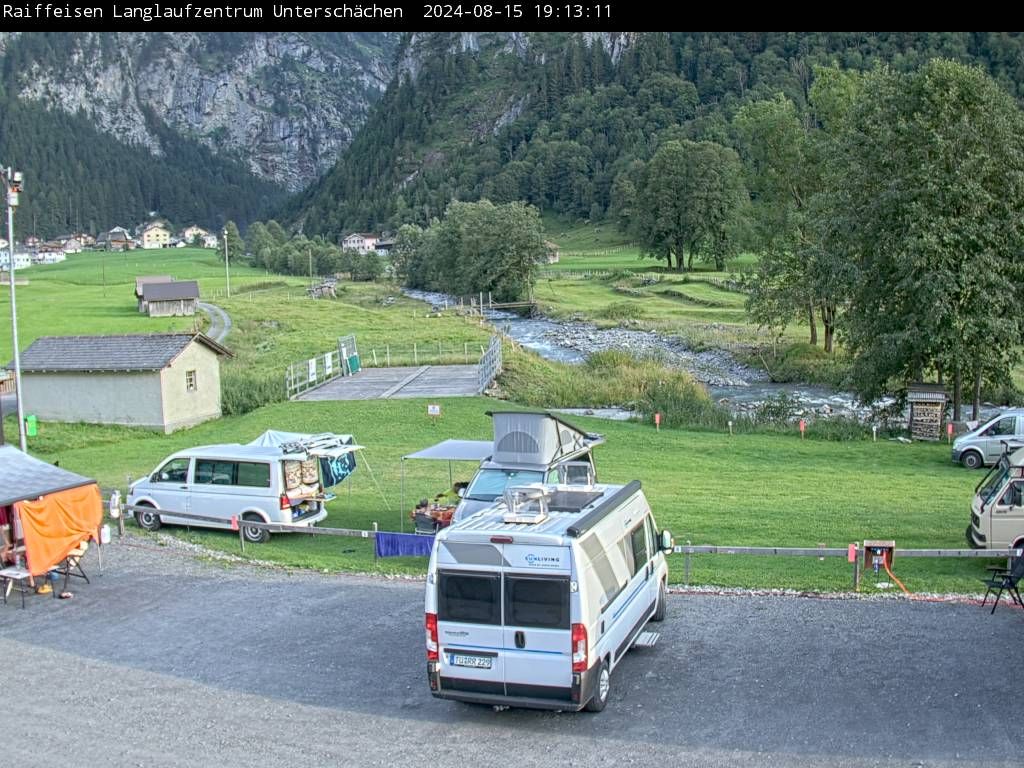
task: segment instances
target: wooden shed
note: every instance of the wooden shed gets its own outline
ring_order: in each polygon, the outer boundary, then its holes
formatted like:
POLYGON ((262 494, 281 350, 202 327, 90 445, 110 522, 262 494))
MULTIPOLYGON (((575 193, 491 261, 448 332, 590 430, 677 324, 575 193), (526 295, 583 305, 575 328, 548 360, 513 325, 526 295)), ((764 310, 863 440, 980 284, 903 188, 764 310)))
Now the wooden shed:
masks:
POLYGON ((170 282, 147 283, 142 285, 142 304, 150 317, 185 316, 191 316, 195 314, 199 295, 198 283, 194 281, 174 281, 170 282))

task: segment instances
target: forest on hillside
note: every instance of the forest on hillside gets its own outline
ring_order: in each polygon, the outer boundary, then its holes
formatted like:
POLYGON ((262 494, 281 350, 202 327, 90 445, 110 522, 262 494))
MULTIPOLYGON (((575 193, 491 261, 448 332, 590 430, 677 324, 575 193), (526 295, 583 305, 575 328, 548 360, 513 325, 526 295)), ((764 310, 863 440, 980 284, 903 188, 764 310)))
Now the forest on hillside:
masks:
POLYGON ((407 222, 422 225, 441 215, 450 201, 486 198, 498 204, 522 200, 543 210, 594 221, 618 215, 615 184, 652 158, 659 146, 670 140, 712 141, 725 146, 736 146, 731 120, 742 105, 783 94, 805 118, 816 66, 865 71, 882 64, 907 73, 938 57, 982 66, 1014 99, 1024 98, 1024 36, 1007 33, 680 33, 640 33, 615 61, 605 47, 578 34, 532 33, 526 54, 510 52, 500 34, 481 37, 479 50, 453 51, 454 37, 438 32, 421 52, 417 77, 395 80, 345 155, 321 181, 290 202, 283 219, 301 223, 305 233, 332 236, 363 229, 396 229, 407 222))

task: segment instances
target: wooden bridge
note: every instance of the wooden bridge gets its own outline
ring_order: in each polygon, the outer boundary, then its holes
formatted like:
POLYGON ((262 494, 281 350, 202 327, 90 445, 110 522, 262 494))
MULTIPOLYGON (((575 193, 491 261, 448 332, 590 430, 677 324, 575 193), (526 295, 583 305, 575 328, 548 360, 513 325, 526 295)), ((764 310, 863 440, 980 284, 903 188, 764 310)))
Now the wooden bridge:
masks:
POLYGON ((354 335, 339 339, 339 352, 333 351, 290 366, 286 374, 285 386, 290 400, 349 400, 458 397, 478 395, 487 389, 501 371, 502 361, 501 338, 495 334, 475 364, 458 365, 436 364, 360 368, 346 363, 348 351, 354 353, 356 348, 354 335))

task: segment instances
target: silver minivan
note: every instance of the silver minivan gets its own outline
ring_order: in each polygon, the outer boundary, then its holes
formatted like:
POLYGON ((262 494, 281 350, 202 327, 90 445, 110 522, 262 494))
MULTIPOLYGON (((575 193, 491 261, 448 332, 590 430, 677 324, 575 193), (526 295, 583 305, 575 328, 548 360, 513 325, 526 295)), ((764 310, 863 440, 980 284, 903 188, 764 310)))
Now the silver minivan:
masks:
MULTIPOLYGON (((303 527, 315 525, 327 516, 325 503, 335 497, 324 488, 342 481, 355 467, 353 452, 361 448, 351 443, 343 444, 340 439, 326 440, 322 437, 316 447, 298 442, 279 444, 262 443, 210 445, 184 450, 169 456, 149 475, 130 485, 127 503, 136 507, 133 515, 140 527, 153 531, 165 524, 229 528, 237 517, 246 541, 258 543, 268 540, 269 532, 258 527, 245 525, 245 521, 303 527), (212 519, 194 520, 188 514, 212 519)), ((292 433, 265 433, 269 435, 287 435, 292 433)))
POLYGON ((980 425, 975 429, 955 439, 952 445, 952 460, 970 469, 975 469, 995 464, 1006 450, 1010 452, 1024 446, 1024 409, 1017 408, 1008 410, 980 425))

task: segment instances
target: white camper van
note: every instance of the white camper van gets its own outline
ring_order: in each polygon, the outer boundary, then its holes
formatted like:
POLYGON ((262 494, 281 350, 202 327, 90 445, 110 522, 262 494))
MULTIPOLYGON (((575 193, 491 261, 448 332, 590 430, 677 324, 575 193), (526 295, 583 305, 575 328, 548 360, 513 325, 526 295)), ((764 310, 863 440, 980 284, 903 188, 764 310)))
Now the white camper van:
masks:
MULTIPOLYGON (((609 698, 612 672, 637 640, 647 622, 664 619, 668 569, 664 554, 672 549, 669 531, 659 531, 638 480, 626 485, 536 485, 508 489, 500 502, 438 533, 429 564, 425 604, 425 618, 429 687, 435 697, 489 704, 561 710, 603 710, 609 698)), ((658 636, 647 632, 642 643, 651 646, 658 636)))
POLYGON ((233 444, 202 446, 177 452, 165 458, 151 474, 130 485, 127 503, 135 507, 134 516, 139 527, 153 531, 166 524, 229 528, 234 517, 240 520, 242 534, 248 542, 259 543, 269 540, 267 529, 245 525, 245 521, 304 527, 315 525, 327 516, 325 503, 334 497, 327 489, 343 481, 355 468, 355 451, 360 449, 351 436, 328 433, 310 435, 269 430, 247 445, 233 444), (190 515, 202 516, 200 521, 190 515))

